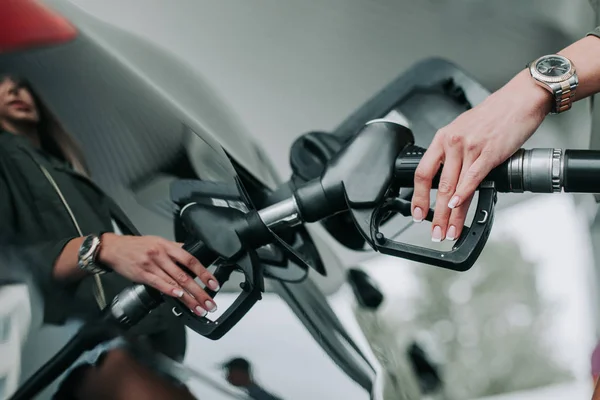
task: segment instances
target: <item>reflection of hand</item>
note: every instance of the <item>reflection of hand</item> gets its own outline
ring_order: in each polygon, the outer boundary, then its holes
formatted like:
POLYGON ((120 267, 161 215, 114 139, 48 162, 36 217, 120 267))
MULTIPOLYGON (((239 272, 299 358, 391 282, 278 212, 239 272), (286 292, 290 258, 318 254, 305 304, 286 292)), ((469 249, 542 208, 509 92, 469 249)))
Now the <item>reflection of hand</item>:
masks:
POLYGON ((107 233, 102 236, 102 244, 97 258, 100 262, 109 266, 116 272, 132 281, 149 285, 167 295, 180 298, 192 311, 201 316, 206 315, 207 311, 216 311, 216 305, 211 298, 194 279, 178 266, 177 263, 189 269, 208 287, 213 290, 219 290, 218 281, 196 258, 181 248, 182 244, 169 241, 163 238, 154 236, 122 236, 111 233, 107 233))
POLYGON ((429 208, 432 181, 443 163, 437 196, 434 217, 432 225, 432 241, 441 241, 446 237, 451 240, 457 239, 460 235, 473 194, 476 189, 490 171, 511 156, 534 132, 540 125, 551 106, 551 94, 534 83, 525 70, 505 86, 488 97, 484 102, 461 115, 448 125, 438 131, 420 163, 415 174, 415 185, 412 206, 412 214, 415 221, 421 221, 429 208))

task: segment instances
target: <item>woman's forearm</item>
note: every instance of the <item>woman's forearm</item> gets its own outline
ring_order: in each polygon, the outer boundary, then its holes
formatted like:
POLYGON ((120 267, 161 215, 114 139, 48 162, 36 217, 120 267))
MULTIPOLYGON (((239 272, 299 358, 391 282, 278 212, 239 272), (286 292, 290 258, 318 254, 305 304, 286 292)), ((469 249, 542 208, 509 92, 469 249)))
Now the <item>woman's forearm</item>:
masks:
POLYGON ((564 49, 558 53, 570 59, 575 66, 578 75, 579 83, 573 101, 579 100, 600 92, 600 38, 593 36, 587 36, 564 49))
POLYGON ((81 270, 78 266, 78 259, 79 249, 83 243, 84 237, 80 237, 71 240, 66 244, 61 253, 56 259, 53 270, 53 275, 56 280, 61 281, 75 281, 83 278, 87 275, 85 271, 81 270))

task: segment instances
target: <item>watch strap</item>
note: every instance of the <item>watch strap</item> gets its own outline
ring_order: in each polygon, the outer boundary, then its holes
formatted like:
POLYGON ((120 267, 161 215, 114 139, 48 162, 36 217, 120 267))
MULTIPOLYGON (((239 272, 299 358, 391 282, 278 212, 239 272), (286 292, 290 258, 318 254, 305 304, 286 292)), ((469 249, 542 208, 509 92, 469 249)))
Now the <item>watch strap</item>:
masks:
POLYGON ((109 271, 109 269, 96 262, 96 257, 100 249, 101 243, 100 238, 95 235, 87 235, 79 250, 78 259, 78 265, 80 269, 92 274, 103 274, 109 271), (88 246, 90 250, 87 250, 88 246))
POLYGON ((567 80, 560 82, 553 88, 553 92, 554 100, 551 111, 552 114, 558 114, 568 110, 572 107, 572 98, 574 97, 578 83, 577 74, 567 80))

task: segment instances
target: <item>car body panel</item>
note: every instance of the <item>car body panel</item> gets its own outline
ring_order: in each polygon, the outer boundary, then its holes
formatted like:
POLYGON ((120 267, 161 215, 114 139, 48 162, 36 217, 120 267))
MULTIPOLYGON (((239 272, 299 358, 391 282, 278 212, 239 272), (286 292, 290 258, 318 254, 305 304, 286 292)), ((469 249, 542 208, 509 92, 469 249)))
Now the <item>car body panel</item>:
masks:
MULTIPOLYGON (((267 190, 275 188, 280 178, 274 175, 274 169, 226 105, 203 83, 201 78, 190 73, 168 54, 124 33, 106 34, 107 42, 81 29, 75 39, 52 46, 44 45, 22 51, 0 53, 0 71, 17 74, 28 79, 65 128, 75 136, 82 145, 94 180, 119 203, 142 233, 173 238, 173 211, 168 189, 170 182, 195 174, 202 179, 233 183, 236 171, 243 170, 267 190), (134 52, 138 57, 125 58, 127 51, 134 52), (124 47, 107 45, 110 40, 124 47), (152 68, 141 68, 155 60, 152 68), (235 169, 230 160, 235 160, 235 169)), ((290 285, 274 281, 270 286, 289 306, 316 342, 347 378, 359 382, 363 395, 356 398, 380 398, 373 391, 374 369, 362 353, 370 349, 359 349, 331 310, 321 290, 309 279, 303 283, 290 285)), ((45 327, 34 333, 24 350, 22 379, 26 378, 69 338, 78 327, 77 323, 61 327, 45 327)), ((70 15, 76 27, 86 25, 70 15)), ((335 257, 331 257, 328 267, 334 267, 335 257)), ((200 337, 192 336, 189 340, 204 340, 200 337)), ((318 372, 318 363, 312 366, 318 372)), ((253 340, 270 340, 266 337, 253 340)))

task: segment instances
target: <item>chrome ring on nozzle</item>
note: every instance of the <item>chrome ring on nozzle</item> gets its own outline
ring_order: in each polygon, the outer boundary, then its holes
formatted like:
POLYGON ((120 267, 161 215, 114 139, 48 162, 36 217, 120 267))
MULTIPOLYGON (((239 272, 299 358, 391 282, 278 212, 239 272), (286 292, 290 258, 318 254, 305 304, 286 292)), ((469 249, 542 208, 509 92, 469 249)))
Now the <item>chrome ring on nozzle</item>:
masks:
POLYGON ((563 171, 564 165, 562 149, 548 149, 535 149, 527 150, 519 149, 508 161, 507 169, 510 191, 516 193, 528 192, 545 193, 561 192, 564 181, 564 175, 563 171))

